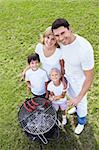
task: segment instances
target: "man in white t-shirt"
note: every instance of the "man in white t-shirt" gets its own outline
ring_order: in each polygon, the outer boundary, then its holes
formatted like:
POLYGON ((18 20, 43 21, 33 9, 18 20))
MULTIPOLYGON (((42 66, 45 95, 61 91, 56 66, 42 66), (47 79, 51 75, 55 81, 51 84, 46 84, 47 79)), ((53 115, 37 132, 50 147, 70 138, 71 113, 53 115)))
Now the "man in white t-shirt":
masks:
POLYGON ((83 130, 86 123, 87 109, 87 93, 91 85, 93 80, 93 76, 94 60, 93 49, 90 43, 84 38, 80 36, 73 34, 72 32, 69 24, 68 21, 62 18, 59 18, 54 21, 52 25, 52 31, 54 34, 58 43, 59 43, 62 53, 62 57, 64 61, 64 66, 63 73, 65 68, 65 75, 69 83, 68 95, 69 95, 71 99, 70 98, 69 105, 72 106, 76 106, 67 112, 70 114, 77 112, 78 120, 78 124, 76 128, 75 127, 75 132, 76 134, 80 134, 83 130))

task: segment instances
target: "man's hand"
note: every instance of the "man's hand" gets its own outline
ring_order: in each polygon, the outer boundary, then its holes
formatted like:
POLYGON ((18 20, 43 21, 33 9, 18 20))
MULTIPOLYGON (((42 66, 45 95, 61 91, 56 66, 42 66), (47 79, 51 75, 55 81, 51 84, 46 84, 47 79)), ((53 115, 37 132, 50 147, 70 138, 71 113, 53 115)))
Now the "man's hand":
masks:
POLYGON ((77 106, 78 104, 81 100, 82 99, 78 96, 76 97, 75 98, 68 101, 68 106, 77 106))

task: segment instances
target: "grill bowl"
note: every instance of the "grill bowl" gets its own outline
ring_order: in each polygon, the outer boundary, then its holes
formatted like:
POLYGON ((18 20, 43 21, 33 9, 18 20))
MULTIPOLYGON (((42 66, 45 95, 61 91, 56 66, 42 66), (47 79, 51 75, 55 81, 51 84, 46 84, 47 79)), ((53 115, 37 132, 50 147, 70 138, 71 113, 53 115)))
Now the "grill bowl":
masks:
MULTIPOLYGON (((36 107, 38 108, 32 112, 29 112, 25 109, 23 103, 19 110, 18 115, 18 119, 20 123, 21 126, 27 135, 31 136, 32 137, 38 137, 43 136, 44 139, 44 134, 47 138, 48 137, 53 134, 55 129, 54 129, 56 125, 54 124, 56 124, 57 116, 55 109, 52 106, 50 102, 49 104, 49 101, 44 98, 43 99, 39 97, 36 97, 34 98, 35 102, 39 104, 40 105, 36 107), (47 108, 45 104, 45 103, 47 102, 47 108), (51 131, 50 133, 48 132, 51 131)), ((30 100, 26 100, 25 102, 29 101, 30 100)))

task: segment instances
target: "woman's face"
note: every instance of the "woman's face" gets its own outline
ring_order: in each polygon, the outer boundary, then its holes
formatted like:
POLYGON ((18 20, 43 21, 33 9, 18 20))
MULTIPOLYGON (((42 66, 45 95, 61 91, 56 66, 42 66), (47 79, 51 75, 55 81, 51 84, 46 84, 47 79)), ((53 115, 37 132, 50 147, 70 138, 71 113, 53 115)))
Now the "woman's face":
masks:
POLYGON ((44 43, 47 48, 51 48, 51 47, 55 46, 56 42, 56 40, 54 36, 55 35, 50 34, 52 35, 49 35, 45 36, 44 41, 44 43))

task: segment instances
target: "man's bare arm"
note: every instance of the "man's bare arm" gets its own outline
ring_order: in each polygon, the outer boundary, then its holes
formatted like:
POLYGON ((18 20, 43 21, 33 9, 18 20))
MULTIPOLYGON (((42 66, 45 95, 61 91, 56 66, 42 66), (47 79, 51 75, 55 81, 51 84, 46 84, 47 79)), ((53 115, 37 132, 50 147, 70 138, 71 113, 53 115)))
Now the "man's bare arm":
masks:
POLYGON ((85 77, 85 81, 84 82, 81 90, 77 97, 76 97, 73 99, 69 101, 69 105, 77 105, 85 95, 88 91, 92 83, 93 79, 94 73, 93 69, 89 70, 84 71, 85 77))

